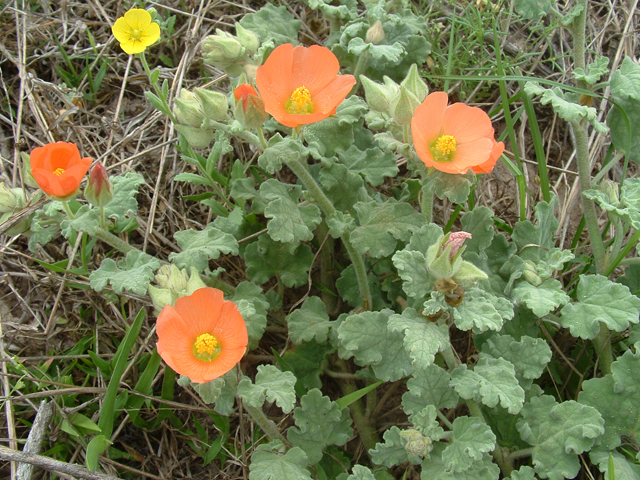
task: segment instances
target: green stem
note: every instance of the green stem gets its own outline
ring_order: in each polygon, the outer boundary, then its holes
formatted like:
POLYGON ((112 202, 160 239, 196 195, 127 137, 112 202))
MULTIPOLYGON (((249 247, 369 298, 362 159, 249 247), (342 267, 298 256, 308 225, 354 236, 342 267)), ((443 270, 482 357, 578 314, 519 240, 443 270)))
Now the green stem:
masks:
POLYGON ((354 70, 353 74, 357 82, 359 82, 359 76, 365 72, 368 66, 369 62, 369 58, 370 56, 368 51, 364 51, 359 57, 354 70))
POLYGON ((126 254, 131 251, 137 249, 115 235, 106 230, 102 228, 98 227, 95 231, 95 236, 106 243, 110 245, 121 252, 126 254))
MULTIPOLYGON (((299 160, 293 160, 286 163, 302 183, 326 216, 334 214, 336 210, 332 203, 326 196, 318 184, 309 172, 306 166, 299 160)), ((345 232, 341 238, 354 267, 359 287, 364 309, 369 311, 372 306, 372 297, 368 282, 366 269, 363 257, 355 249, 350 241, 350 232, 345 232)))
POLYGON ((603 375, 611 373, 611 366, 613 362, 613 357, 611 345, 611 333, 604 323, 600 322, 600 332, 592 341, 593 343, 599 358, 599 368, 603 375))
POLYGON ((263 129, 260 127, 257 128, 259 141, 263 151, 267 149, 268 145, 268 144, 265 138, 263 129))
POLYGON ((433 219, 434 192, 432 188, 428 188, 423 181, 421 192, 420 201, 420 205, 421 211, 426 217, 428 223, 432 223, 433 219))
MULTIPOLYGON (((606 268, 605 261, 605 248, 600 231, 594 202, 583 195, 581 195, 585 221, 589 235, 596 266, 597 273, 603 274, 606 268)), ((581 193, 591 188, 591 170, 588 145, 588 135, 585 126, 578 122, 572 122, 576 139, 576 156, 580 183, 581 193)))
POLYGON ((608 277, 618 265, 620 265, 625 258, 628 253, 635 247, 637 243, 640 239, 640 230, 637 230, 631 238, 625 245, 620 252, 613 261, 608 264, 606 269, 603 274, 603 275, 608 277))
POLYGON ((71 220, 75 219, 75 215, 72 211, 69 205, 68 206, 68 201, 64 200, 61 202, 66 213, 71 220))
POLYGON ((329 229, 324 219, 316 228, 316 233, 319 244, 322 245, 320 255, 320 280, 324 288, 321 293, 322 300, 325 305, 330 316, 337 315, 337 310, 339 306, 338 296, 335 290, 334 271, 333 264, 335 252, 335 243, 332 237, 326 237, 329 233, 329 229))
POLYGON ((459 366, 459 362, 455 354, 451 345, 445 349, 441 351, 443 357, 448 368, 452 370, 459 366))
POLYGON ((280 432, 276 426, 264 413, 262 409, 254 407, 246 403, 243 403, 243 407, 252 418, 253 420, 268 437, 272 440, 279 440, 284 445, 290 447, 291 445, 285 437, 280 432))
MULTIPOLYGON (((504 452, 503 448, 498 445, 497 444, 495 448, 492 452, 492 455, 500 468, 504 476, 507 477, 510 475, 513 469, 513 464, 508 462, 504 452)), ((482 412, 481 408, 475 401, 471 399, 467 399, 466 402, 468 408, 471 415, 480 419, 486 424, 487 423, 482 412)))
POLYGON ((172 123, 177 124, 177 120, 172 112, 167 99, 160 88, 157 83, 152 81, 151 72, 150 68, 146 59, 144 51, 138 54, 144 69, 156 95, 161 101, 172 123))
MULTIPOLYGON (((573 44, 574 70, 580 68, 586 71, 585 53, 586 41, 585 37, 586 25, 586 20, 588 12, 588 0, 577 0, 577 7, 582 6, 583 8, 579 15, 575 19, 573 23, 573 44)), ((580 88, 587 88, 588 86, 584 80, 578 80, 576 85, 580 88)))

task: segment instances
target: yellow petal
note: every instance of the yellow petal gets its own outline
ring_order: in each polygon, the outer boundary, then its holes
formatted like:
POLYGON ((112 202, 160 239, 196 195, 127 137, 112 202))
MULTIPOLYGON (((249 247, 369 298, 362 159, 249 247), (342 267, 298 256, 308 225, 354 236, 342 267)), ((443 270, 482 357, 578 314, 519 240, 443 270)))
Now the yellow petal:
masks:
POLYGON ((131 9, 124 14, 124 18, 131 28, 135 30, 143 30, 150 25, 152 19, 150 13, 143 9, 131 9))
POLYGON ((124 17, 119 17, 116 21, 112 28, 112 32, 115 38, 121 43, 130 41, 132 35, 132 31, 130 26, 124 17))
POLYGON ((130 55, 139 53, 143 52, 147 47, 138 40, 132 40, 130 41, 121 43, 121 47, 125 53, 130 55))
POLYGON ((151 45, 158 41, 160 34, 160 28, 158 24, 153 22, 142 31, 140 38, 141 43, 146 47, 151 45))

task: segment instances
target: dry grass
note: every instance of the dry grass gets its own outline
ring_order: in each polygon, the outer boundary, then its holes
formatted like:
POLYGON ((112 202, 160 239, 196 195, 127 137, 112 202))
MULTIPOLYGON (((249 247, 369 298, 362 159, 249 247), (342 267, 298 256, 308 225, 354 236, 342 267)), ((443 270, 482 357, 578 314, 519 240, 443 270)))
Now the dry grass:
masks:
MULTIPOLYGON (((138 229, 126 236, 128 241, 162 260, 178 249, 172 238, 175 231, 205 226, 212 215, 198 203, 181 201, 181 196, 201 192, 194 187, 171 181, 176 174, 191 168, 182 161, 174 145, 177 137, 172 125, 143 98, 149 83, 138 60, 124 55, 111 35, 110 27, 130 4, 111 0, 49 2, 45 0, 11 0, 0 4, 0 87, 0 178, 11 185, 21 186, 20 153, 53 141, 76 142, 83 154, 103 163, 111 173, 140 172, 147 181, 139 196, 138 229), (62 52, 69 56, 77 73, 89 65, 93 76, 106 61, 106 76, 93 93, 88 78, 78 75, 78 85, 63 85, 60 69, 69 70, 62 52), (92 48, 89 31, 96 42, 92 48)), ((149 299, 125 293, 118 299, 90 291, 87 276, 54 272, 41 266, 38 261, 53 263, 69 258, 68 270, 82 265, 81 253, 62 237, 31 253, 24 238, 0 236, 0 309, 3 340, 0 347, 3 387, 2 444, 16 449, 16 440, 25 439, 41 399, 56 400, 68 386, 60 382, 59 373, 73 363, 66 373, 75 386, 76 403, 56 402, 56 418, 48 435, 50 449, 68 436, 60 430, 60 420, 77 411, 82 402, 99 402, 107 385, 101 375, 86 377, 87 355, 62 356, 80 342, 93 338, 100 356, 108 360, 139 308, 151 306, 149 299), (49 382, 21 375, 14 354, 28 367, 39 367, 49 382), (54 371, 46 370, 52 362, 54 371)), ((226 462, 215 461, 206 467, 187 441, 200 440, 174 428, 168 420, 151 432, 124 420, 113 435, 114 446, 130 454, 130 459, 104 460, 103 469, 127 478, 177 479, 248 478, 248 460, 259 435, 241 411, 231 417, 231 443, 238 454, 228 449, 226 462)), ((164 18, 175 15, 175 31, 152 50, 150 61, 162 66, 161 78, 169 79, 172 98, 183 88, 210 85, 228 91, 224 73, 200 62, 198 41, 218 28, 231 31, 234 21, 261 5, 222 0, 168 0, 146 4, 155 6, 164 18), (158 60, 164 54, 167 63, 158 60)), ((561 217, 560 243, 570 243, 579 212, 572 142, 565 124, 547 108, 536 107, 553 187, 560 199, 561 217)), ((614 69, 626 55, 639 55, 637 0, 593 1, 588 24, 589 51, 608 56, 614 69)), ((478 204, 487 204, 512 226, 517 220, 517 196, 513 177, 502 167, 492 176, 486 176, 477 187, 478 204)), ((568 81, 570 37, 559 30, 547 43, 537 44, 543 53, 524 66, 525 74, 544 75, 557 81, 568 81), (550 49, 558 55, 557 62, 549 62, 550 49)), ((215 426, 199 396, 178 386, 171 410, 194 432, 194 417, 209 431, 209 439, 216 438, 215 426)), ((526 119, 520 118, 516 133, 519 149, 526 160, 528 180, 534 199, 538 199, 537 172, 526 119)), ((271 359, 271 347, 281 350, 286 344, 286 334, 275 328, 268 331, 259 349, 249 356, 246 367, 271 359)), ((513 23, 505 40, 516 49, 532 49, 531 24, 513 23)), ((156 342, 152 317, 146 321, 134 352, 137 357, 152 351, 156 342)), ((590 145, 595 168, 606 154, 607 138, 595 134, 590 145)), ((244 279, 243 267, 230 258, 219 261, 239 281, 244 279)), ((109 250, 99 243, 88 266, 90 271, 96 268, 109 250)), ((139 372, 133 367, 123 378, 123 391, 134 386, 139 372)), ((84 463, 82 446, 69 450, 68 462, 84 463)), ((306 21, 307 7, 291 3, 290 12, 306 21)), ((254 153, 237 144, 235 158, 250 159, 254 153)), ((435 214, 441 221, 450 215, 449 205, 439 205, 435 214)), ((152 418, 162 405, 154 400, 142 416, 152 418)), ((499 104, 498 88, 491 90, 485 106, 499 104)), ((293 306, 305 289, 289 293, 287 299, 293 306)), ((356 439, 348 447, 357 457, 363 450, 356 439)), ((608 105, 604 99, 596 104, 603 119, 608 105)), ((156 391, 161 388, 163 368, 153 383, 156 391)), ((385 408, 379 418, 381 426, 390 420, 385 408)), ((303 25, 305 40, 314 35, 312 30, 303 25)), ((8 478, 10 468, 5 465, 0 474, 8 478)), ((581 478, 593 478, 585 468, 581 478)), ((51 478, 45 472, 36 478, 51 478)))

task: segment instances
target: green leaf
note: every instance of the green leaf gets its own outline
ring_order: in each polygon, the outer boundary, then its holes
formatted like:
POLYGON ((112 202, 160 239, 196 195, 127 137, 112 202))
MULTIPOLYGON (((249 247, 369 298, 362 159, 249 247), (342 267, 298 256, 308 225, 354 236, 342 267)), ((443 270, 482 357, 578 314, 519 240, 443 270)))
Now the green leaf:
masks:
POLYGON ((551 0, 514 0, 514 7, 517 13, 521 15, 528 20, 539 20, 547 14, 551 10, 552 2, 551 0))
POLYGON ((471 187, 476 181, 476 177, 471 169, 466 174, 450 174, 438 171, 433 171, 425 181, 425 185, 427 185, 428 190, 432 190, 439 199, 444 200, 445 197, 454 204, 460 204, 466 202, 469 196, 471 187))
POLYGON ((535 315, 541 318, 553 311, 561 305, 565 305, 570 301, 570 297, 564 293, 562 284, 557 279, 549 278, 537 287, 526 281, 519 282, 513 290, 512 293, 513 298, 516 302, 523 303, 532 310, 535 315))
POLYGON ((272 4, 268 3, 255 13, 245 14, 241 19, 239 23, 246 29, 251 31, 258 35, 262 43, 273 40, 276 46, 282 44, 287 43, 298 44, 298 31, 301 24, 301 20, 295 20, 285 6, 276 7, 272 4))
POLYGON ((138 203, 136 197, 140 186, 146 183, 143 176, 137 173, 132 172, 128 172, 120 176, 111 177, 113 189, 113 199, 105 207, 105 214, 107 218, 115 218, 117 222, 121 222, 125 220, 127 215, 135 215, 138 211, 138 203))
POLYGON ((591 448, 596 438, 604 432, 604 421, 596 409, 571 400, 559 404, 550 396, 544 395, 540 397, 535 397, 523 407, 520 413, 522 418, 518 422, 517 427, 523 439, 533 446, 532 460, 535 470, 541 477, 553 480, 561 480, 565 478, 574 478, 579 472, 580 464, 577 456, 591 448))
POLYGON ((75 213, 76 217, 72 219, 68 217, 63 220, 60 225, 62 234, 67 238, 71 236, 73 232, 85 232, 91 236, 95 235, 95 231, 100 225, 100 220, 98 210, 86 205, 82 205, 75 213))
POLYGON ((551 202, 538 202, 535 207, 537 222, 535 226, 528 220, 517 222, 513 232, 512 237, 519 250, 519 256, 526 260, 536 261, 542 258, 546 255, 546 251, 554 247, 555 240, 554 235, 558 227, 559 223, 554 215, 554 209, 558 203, 557 197, 553 197, 551 202))
POLYGON ((535 470, 528 466, 523 466, 518 470, 512 472, 510 479, 513 480, 536 480, 535 474, 535 470))
POLYGON ((430 246, 436 243, 442 234, 442 229, 435 224, 431 223, 423 226, 417 231, 412 236, 409 244, 404 250, 396 252, 392 259, 394 265, 397 269, 400 277, 403 281, 403 289, 407 295, 413 298, 423 298, 432 290, 435 279, 428 271, 426 261, 426 253, 430 246))
MULTIPOLYGON (((370 198, 367 193, 362 177, 356 173, 348 170, 346 166, 334 162, 330 167, 324 166, 320 169, 319 180, 327 196, 334 205, 336 211, 332 216, 334 219, 345 218, 345 215, 355 214, 354 205, 361 201, 366 201, 370 198), (342 213, 343 211, 350 212, 346 214, 342 213)), ((351 217, 348 217, 351 221, 345 220, 349 225, 349 230, 353 229, 355 223, 351 217)))
POLYGON ((258 165, 272 174, 281 169, 283 164, 293 161, 299 160, 307 156, 307 150, 300 141, 291 137, 284 138, 278 133, 268 140, 268 146, 258 159, 258 165))
POLYGON ((451 376, 446 370, 434 364, 424 369, 416 369, 413 374, 412 378, 407 381, 408 392, 404 393, 402 399, 402 403, 404 410, 407 414, 418 414, 431 404, 438 409, 447 408, 454 408, 458 403, 458 396, 454 389, 450 386, 451 376))
POLYGON ((323 449, 329 445, 343 445, 353 436, 353 430, 350 425, 351 421, 348 409, 342 409, 327 396, 323 396, 320 390, 314 388, 300 399, 301 406, 296 408, 292 413, 297 427, 290 427, 287 432, 287 438, 295 446, 302 448, 308 456, 309 464, 315 464, 321 460, 323 449))
POLYGON ((139 295, 145 295, 149 284, 154 277, 154 272, 160 267, 160 263, 157 259, 137 250, 133 250, 126 254, 125 260, 120 260, 117 264, 113 259, 105 258, 98 269, 92 272, 89 276, 91 288, 98 292, 102 291, 109 283, 115 292, 121 294, 125 289, 139 295))
POLYGON ((473 252, 480 253, 491 245, 495 233, 494 229, 493 214, 492 210, 484 206, 477 206, 472 211, 465 214, 461 217, 462 230, 472 234, 472 238, 465 241, 464 245, 466 248, 465 252, 473 252))
POLYGON ((328 342, 321 345, 313 341, 299 346, 294 350, 288 350, 282 357, 283 361, 289 368, 282 368, 293 372, 298 380, 298 383, 307 391, 313 388, 321 388, 322 384, 320 376, 324 371, 328 364, 327 355, 335 350, 328 342))
POLYGON ((513 318, 513 305, 506 299, 501 297, 497 297, 488 292, 477 287, 473 287, 465 291, 463 302, 457 307, 453 309, 453 313, 454 321, 457 327, 463 330, 468 330, 473 329, 477 334, 488 330, 500 331, 504 322, 513 318))
POLYGON ((245 281, 238 284, 234 295, 230 300, 237 304, 239 311, 247 325, 250 349, 257 347, 259 341, 262 337, 267 323, 267 312, 269 308, 269 304, 262 292, 262 288, 250 282, 245 281))
POLYGON ((510 362, 515 368, 516 377, 523 383, 523 380, 530 380, 535 379, 541 376, 546 366, 551 359, 552 355, 551 349, 543 339, 526 336, 522 336, 519 342, 512 337, 507 335, 492 335, 482 346, 482 352, 496 358, 502 358, 510 362))
POLYGON ((179 181, 188 182, 197 185, 204 185, 211 186, 212 182, 208 179, 200 175, 192 173, 184 172, 179 174, 174 177, 174 181, 179 181))
POLYGON ((346 480, 376 480, 372 472, 368 468, 361 465, 355 465, 352 470, 352 474, 348 476, 346 480))
POLYGON ((563 269, 565 263, 571 260, 576 256, 569 250, 563 250, 559 248, 551 248, 543 258, 536 263, 536 270, 538 275, 544 280, 552 276, 554 272, 563 269))
POLYGON ((536 82, 526 82, 524 87, 527 94, 531 96, 542 95, 540 102, 544 105, 551 104, 555 113, 561 118, 568 122, 579 122, 585 119, 592 124, 596 131, 604 134, 608 133, 608 129, 606 125, 598 121, 598 114, 595 108, 582 105, 566 99, 566 98, 559 86, 552 89, 546 89, 542 87, 536 82))
POLYGON ((413 364, 415 368, 425 369, 434 362, 436 353, 450 347, 448 325, 437 325, 431 322, 421 315, 414 308, 406 308, 401 315, 392 315, 389 319, 388 328, 390 332, 400 332, 404 337, 403 341, 405 350, 413 360, 413 364))
POLYGON ((515 375, 515 367, 508 361, 501 358, 493 358, 480 353, 480 359, 471 371, 464 363, 452 371, 451 385, 461 397, 483 403, 492 408, 499 404, 511 414, 518 414, 524 403, 524 391, 519 385, 515 375))
POLYGON ((379 465, 383 465, 389 468, 406 462, 409 460, 407 452, 405 448, 406 441, 400 435, 401 431, 398 427, 393 426, 383 433, 383 443, 377 443, 374 449, 369 450, 369 454, 373 462, 379 465))
POLYGON ((215 402, 222 392, 222 388, 225 382, 224 378, 220 377, 208 382, 202 383, 192 383, 189 378, 185 376, 181 376, 177 383, 184 387, 191 385, 198 394, 204 403, 208 404, 212 404, 215 402))
POLYGON ((390 255, 394 252, 398 241, 408 242, 412 233, 420 229, 426 222, 424 215, 418 212, 409 204, 398 202, 390 198, 387 202, 380 204, 373 202, 360 202, 355 205, 360 223, 352 233, 351 238, 354 247, 361 254, 369 253, 372 257, 377 258, 390 255))
POLYGON ((611 93, 615 99, 640 101, 640 66, 631 58, 626 56, 622 62, 619 69, 612 75, 611 86, 611 93))
POLYGON ((602 76, 606 75, 610 71, 607 67, 609 63, 609 58, 600 56, 597 56, 592 63, 588 64, 588 74, 582 68, 576 68, 573 72, 574 77, 579 81, 581 80, 590 85, 596 84, 602 76))
POLYGON ((271 219, 267 225, 269 234, 273 240, 285 243, 291 243, 296 244, 313 239, 313 230, 321 220, 320 209, 315 205, 298 205, 302 190, 300 186, 288 186, 274 179, 269 179, 260 186, 260 195, 269 202, 264 210, 264 216, 271 219))
POLYGON ((456 472, 468 470, 476 461, 482 460, 485 454, 491 452, 495 447, 496 437, 491 430, 491 428, 479 418, 462 416, 455 419, 452 425, 453 439, 451 443, 446 447, 442 453, 442 459, 447 470, 456 472))
POLYGON ((615 283, 600 275, 581 275, 577 290, 577 303, 568 303, 561 311, 561 322, 563 326, 570 329, 572 335, 587 339, 594 339, 600 331, 599 321, 603 323, 611 330, 621 332, 628 328, 630 324, 638 324, 640 311, 640 298, 631 294, 626 286, 615 283))
POLYGON ((209 259, 215 260, 219 258, 221 254, 230 254, 237 255, 239 252, 239 247, 236 239, 230 234, 223 232, 209 223, 204 230, 198 231, 192 229, 175 232, 174 237, 183 252, 169 254, 169 259, 175 263, 178 268, 189 268, 193 266, 199 272, 204 271, 209 265, 209 259))
POLYGON ((461 471, 448 471, 443 460, 443 452, 446 447, 445 444, 439 442, 435 444, 431 455, 422 462, 421 480, 498 480, 500 472, 499 467, 493 461, 490 455, 485 454, 480 461, 474 462, 467 470, 461 471))
POLYGON ((618 100, 618 104, 613 106, 609 111, 606 120, 608 127, 609 125, 611 139, 616 149, 628 155, 629 159, 640 164, 640 100, 618 100))
POLYGON ((398 174, 398 169, 395 156, 389 152, 385 152, 379 148, 371 148, 364 151, 359 149, 354 145, 352 145, 345 151, 337 153, 341 163, 345 165, 349 170, 359 174, 372 186, 380 186, 384 181, 385 177, 394 177, 398 174))
POLYGON ((291 288, 299 286, 307 283, 308 271, 311 266, 314 256, 309 246, 305 244, 296 245, 277 242, 266 235, 261 235, 258 241, 248 245, 245 251, 245 261, 247 265, 247 275, 256 283, 261 284, 266 282, 277 275, 285 285, 291 288))
POLYGON ((237 391, 239 396, 250 405, 260 409, 264 405, 265 399, 270 402, 274 402, 282 409, 284 413, 290 413, 293 409, 296 397, 294 387, 296 380, 295 376, 290 372, 282 372, 272 365, 259 365, 254 385, 249 378, 244 378, 239 382, 237 391))
POLYGON ((587 380, 583 383, 579 398, 580 403, 591 406, 597 409, 604 419, 605 434, 597 440, 597 444, 610 450, 620 446, 622 437, 629 437, 636 445, 640 436, 640 378, 637 374, 640 362, 640 354, 633 355, 632 351, 627 351, 612 364, 612 374, 608 374, 601 378, 594 378, 587 380))
POLYGON ((352 20, 358 16, 357 7, 357 2, 354 0, 340 0, 339 2, 333 2, 330 0, 304 0, 304 3, 308 5, 313 10, 318 10, 322 11, 326 18, 338 18, 346 20, 352 20))
POLYGON ((85 460, 86 465, 88 470, 96 472, 99 471, 99 457, 102 453, 108 449, 112 442, 103 435, 98 435, 92 439, 87 446, 85 460))
POLYGON ((593 464, 598 464, 600 471, 604 473, 604 480, 640 480, 640 465, 630 462, 627 458, 615 451, 604 451, 595 449, 590 451, 589 456, 593 464))
POLYGON ((292 341, 296 344, 309 341, 315 338, 317 342, 322 343, 326 341, 331 323, 326 311, 326 307, 321 298, 313 296, 306 299, 300 308, 292 312, 286 319, 292 341))
POLYGON ((342 211, 336 210, 335 212, 327 216, 325 220, 330 230, 330 233, 333 238, 338 238, 345 234, 346 232, 350 232, 355 226, 355 220, 351 215, 343 213, 342 211))
POLYGON ((308 462, 307 457, 303 450, 298 447, 294 447, 285 454, 281 455, 267 450, 268 445, 259 445, 251 457, 249 480, 313 480, 308 470, 305 468, 308 462))
POLYGON ((384 381, 395 381, 410 374, 413 370, 411 359, 404 348, 402 334, 390 332, 387 327, 389 318, 395 313, 391 310, 386 309, 379 312, 365 312, 349 316, 338 326, 338 336, 349 357, 355 357, 355 363, 361 366, 371 365, 377 378, 384 381))

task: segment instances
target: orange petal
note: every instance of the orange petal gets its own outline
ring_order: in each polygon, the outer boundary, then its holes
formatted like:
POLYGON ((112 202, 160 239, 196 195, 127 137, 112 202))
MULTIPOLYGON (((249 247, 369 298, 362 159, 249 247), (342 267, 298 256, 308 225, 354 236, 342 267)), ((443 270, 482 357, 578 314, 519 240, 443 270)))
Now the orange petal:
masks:
POLYGON ((481 164, 487 161, 489 158, 493 147, 491 138, 480 138, 479 139, 457 146, 456 151, 450 163, 459 169, 460 173, 464 173, 470 168, 481 164))
POLYGON ((186 333, 194 338, 205 332, 211 332, 215 327, 219 321, 224 299, 222 291, 209 287, 205 287, 195 291, 192 295, 179 298, 175 303, 175 309, 184 320, 187 329, 186 333))
POLYGON ((456 139, 457 145, 493 135, 493 128, 490 120, 487 114, 482 110, 476 107, 470 107, 462 103, 457 103, 450 106, 446 109, 442 126, 442 134, 452 135, 456 139))
POLYGON ((490 173, 493 169, 504 150, 504 142, 497 142, 496 143, 494 139, 494 144, 489 160, 479 165, 471 168, 477 174, 483 174, 490 173))
POLYGON ((310 47, 295 46, 292 53, 293 57, 291 83, 292 89, 304 86, 308 89, 311 94, 312 98, 334 80, 340 69, 339 63, 337 58, 328 48, 318 45, 314 45, 310 47))
POLYGON ((333 78, 328 85, 316 94, 311 93, 315 111, 327 113, 333 113, 338 106, 342 103, 353 87, 356 83, 355 77, 352 75, 341 75, 333 78))
POLYGON ((411 128, 414 145, 419 156, 424 162, 426 158, 433 160, 428 146, 440 135, 448 101, 448 96, 446 92, 435 92, 428 95, 422 104, 417 107, 414 113, 411 124, 411 128), (429 152, 427 156, 425 152, 429 152))
POLYGON ((223 305, 218 323, 210 333, 216 337, 220 341, 223 346, 223 351, 228 349, 233 350, 246 349, 248 341, 248 337, 246 324, 235 303, 226 300, 223 305))
POLYGON ((271 110, 278 110, 278 106, 284 109, 284 102, 289 99, 293 90, 291 82, 293 55, 293 44, 283 44, 274 49, 263 65, 257 68, 256 75, 256 86, 264 102, 266 111, 274 116, 276 116, 271 110))

